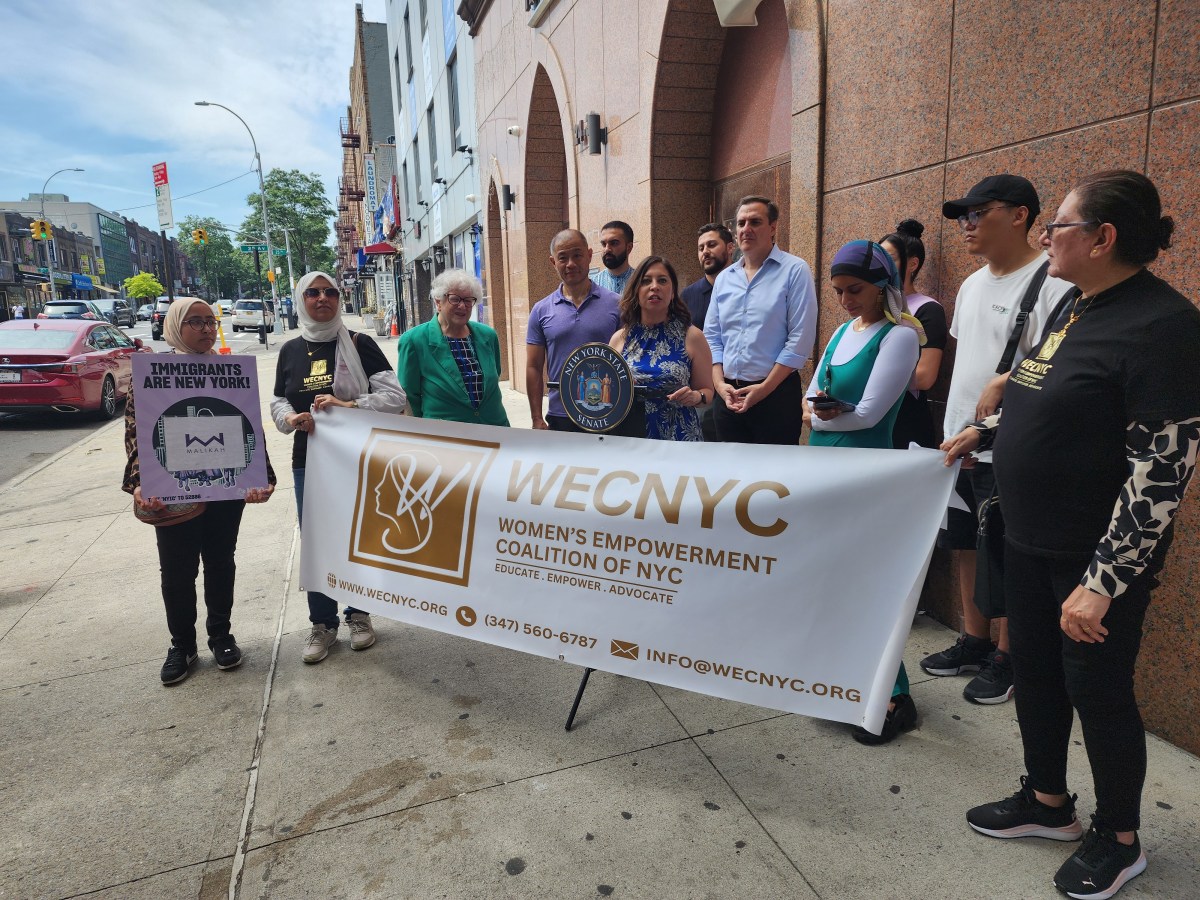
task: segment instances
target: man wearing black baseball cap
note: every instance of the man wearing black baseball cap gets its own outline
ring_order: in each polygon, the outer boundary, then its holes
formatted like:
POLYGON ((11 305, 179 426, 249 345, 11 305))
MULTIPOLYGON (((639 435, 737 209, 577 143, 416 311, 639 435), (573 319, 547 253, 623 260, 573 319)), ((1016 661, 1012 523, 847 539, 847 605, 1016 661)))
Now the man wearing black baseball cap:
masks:
MULTIPOLYGON (((984 258, 986 265, 966 278, 958 292, 950 333, 959 342, 946 407, 944 434, 954 435, 965 426, 996 411, 1010 372, 1031 352, 1055 303, 1072 285, 1047 276, 1039 288, 1008 369, 999 375, 996 370, 1012 335, 1023 298, 1037 276, 1044 276, 1045 253, 1029 244, 1029 231, 1041 208, 1037 191, 1025 177, 1000 173, 983 179, 960 199, 944 203, 943 216, 958 222, 968 251, 984 258)), ((1011 699, 1013 686, 1002 591, 992 579, 976 576, 977 507, 994 494, 990 452, 977 454, 977 466, 961 471, 957 490, 971 509, 971 515, 951 509, 947 528, 939 537, 939 545, 956 551, 960 595, 963 617, 963 633, 953 647, 925 658, 920 664, 927 673, 940 676, 978 673, 964 689, 964 697, 974 703, 999 704, 1011 699), (991 619, 999 619, 999 645, 991 642, 991 619)))

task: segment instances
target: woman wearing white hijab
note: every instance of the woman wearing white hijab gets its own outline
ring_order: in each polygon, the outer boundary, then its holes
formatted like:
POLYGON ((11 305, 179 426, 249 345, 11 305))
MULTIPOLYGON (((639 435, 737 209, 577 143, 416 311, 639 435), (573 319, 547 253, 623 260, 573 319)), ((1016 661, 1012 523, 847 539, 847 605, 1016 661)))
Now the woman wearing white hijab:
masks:
MULTIPOLYGON (((302 522, 307 439, 314 432, 319 411, 335 406, 372 409, 381 412, 402 413, 407 400, 394 371, 375 342, 367 334, 349 332, 341 320, 341 293, 330 276, 316 270, 303 276, 297 283, 295 293, 301 336, 285 343, 279 354, 271 413, 276 426, 282 433, 295 433, 292 460, 298 517, 302 522)), ((321 662, 337 639, 339 623, 337 603, 322 592, 307 592, 312 628, 304 647, 303 661, 311 664, 321 662)), ((374 644, 376 637, 368 613, 347 607, 344 614, 351 634, 351 649, 362 650, 374 644)))
MULTIPOLYGON (((169 509, 160 498, 142 495, 136 435, 135 389, 129 393, 125 415, 125 444, 128 457, 122 488, 133 495, 138 516, 154 524, 161 572, 161 587, 172 643, 159 677, 165 686, 186 680, 198 656, 196 628, 197 608, 196 580, 202 559, 204 566, 204 593, 208 642, 219 669, 226 670, 240 666, 243 657, 230 628, 234 594, 236 544, 245 503, 262 503, 271 497, 277 480, 268 458, 268 488, 247 490, 244 500, 211 501, 203 504, 188 504, 189 510, 169 509)), ((171 304, 164 323, 164 338, 176 353, 203 355, 212 353, 218 330, 210 305, 182 298, 171 304)))

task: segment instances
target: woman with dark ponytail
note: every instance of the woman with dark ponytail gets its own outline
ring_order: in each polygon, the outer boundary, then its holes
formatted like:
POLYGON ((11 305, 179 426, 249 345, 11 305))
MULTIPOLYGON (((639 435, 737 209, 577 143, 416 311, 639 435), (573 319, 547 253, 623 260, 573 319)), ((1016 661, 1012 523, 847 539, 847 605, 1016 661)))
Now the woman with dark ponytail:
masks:
POLYGON ((926 337, 912 382, 905 394, 893 428, 893 447, 905 450, 913 441, 923 447, 938 446, 937 434, 929 404, 927 393, 937 381, 948 336, 947 318, 942 305, 934 298, 917 291, 914 282, 925 262, 925 248, 921 238, 924 227, 919 221, 910 218, 902 221, 879 242, 892 257, 902 275, 904 298, 908 313, 920 321, 926 337))
POLYGON ((970 426, 944 444, 948 463, 994 442, 994 471, 1006 528, 1005 579, 1016 702, 1027 772, 1013 797, 971 809, 966 818, 974 830, 1000 839, 1033 836, 1070 841, 1084 833, 1066 781, 1073 712, 1078 712, 1094 782, 1096 809, 1083 843, 1055 874, 1055 885, 1072 898, 1109 898, 1147 866, 1137 835, 1147 763, 1145 737, 1133 684, 1144 618, 1172 539, 1172 523, 1194 469, 1200 438, 1200 313, 1191 301, 1145 268, 1170 242, 1173 220, 1162 215, 1159 194, 1150 180, 1135 171, 1107 171, 1082 178, 1043 229, 1041 241, 1050 259, 1049 274, 1076 285, 1050 317, 1036 352, 1021 362, 1006 384, 1001 412, 970 426))

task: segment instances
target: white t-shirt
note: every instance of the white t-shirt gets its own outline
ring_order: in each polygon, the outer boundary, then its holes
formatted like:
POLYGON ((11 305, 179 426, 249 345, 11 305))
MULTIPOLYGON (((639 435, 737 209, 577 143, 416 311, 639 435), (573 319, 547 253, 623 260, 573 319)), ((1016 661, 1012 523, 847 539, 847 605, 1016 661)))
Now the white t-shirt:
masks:
MULTIPOLYGON (((994 276, 986 265, 966 278, 958 292, 950 333, 958 342, 953 372, 947 399, 944 429, 945 436, 950 438, 976 419, 975 411, 979 398, 987 384, 996 374, 995 369, 1008 342, 1027 286, 1046 256, 1043 252, 1027 265, 1004 276, 994 276)), ((1037 342, 1053 308, 1072 284, 1047 275, 1040 291, 1038 301, 1030 312, 1013 361, 1014 368, 1029 354, 1037 342)), ((992 454, 988 452, 976 454, 981 461, 989 462, 992 454)))

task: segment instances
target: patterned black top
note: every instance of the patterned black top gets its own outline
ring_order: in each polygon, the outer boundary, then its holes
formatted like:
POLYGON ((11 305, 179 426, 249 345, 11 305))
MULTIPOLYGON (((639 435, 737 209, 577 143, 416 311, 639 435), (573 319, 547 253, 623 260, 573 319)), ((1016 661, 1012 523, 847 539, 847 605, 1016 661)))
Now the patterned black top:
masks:
POLYGON ((461 373, 469 401, 474 409, 478 409, 482 400, 483 390, 483 373, 470 336, 465 338, 447 338, 451 353, 461 373))

